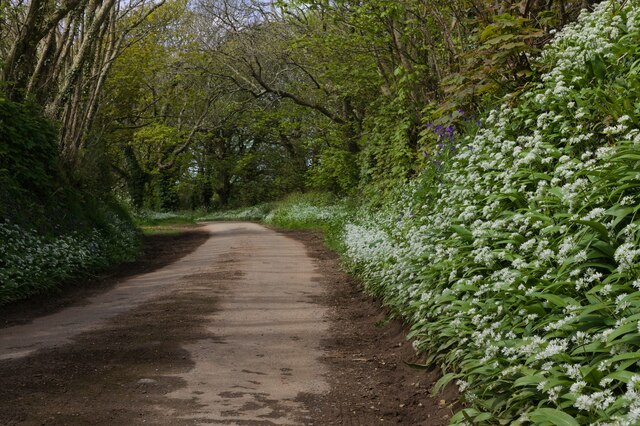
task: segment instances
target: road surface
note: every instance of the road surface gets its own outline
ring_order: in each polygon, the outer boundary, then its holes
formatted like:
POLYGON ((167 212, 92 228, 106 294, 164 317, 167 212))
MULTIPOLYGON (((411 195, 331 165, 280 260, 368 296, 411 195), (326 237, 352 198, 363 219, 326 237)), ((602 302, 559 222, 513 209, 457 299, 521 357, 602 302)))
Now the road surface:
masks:
MULTIPOLYGON (((309 413, 297 396, 320 394, 329 391, 321 358, 320 340, 327 329, 326 308, 316 302, 322 291, 314 262, 307 254, 303 244, 257 224, 247 223, 213 223, 205 226, 211 237, 192 253, 159 270, 128 279, 109 291, 89 299, 84 305, 72 307, 37 319, 30 324, 0 329, 0 361, 17 362, 22 358, 49 353, 71 352, 70 357, 80 356, 77 352, 109 344, 109 334, 115 333, 113 344, 118 345, 118 339, 135 344, 158 368, 135 375, 126 374, 119 380, 97 370, 93 380, 106 380, 102 391, 109 392, 109 386, 133 387, 144 394, 155 387, 163 387, 163 395, 155 395, 148 405, 138 409, 141 419, 154 424, 302 424, 309 413), (183 367, 160 362, 166 349, 158 349, 158 359, 153 360, 153 349, 169 343, 181 349, 178 358, 187 361, 183 367), (193 324, 193 316, 197 316, 197 331, 185 332, 179 324, 193 324), (154 319, 145 331, 144 320, 154 319)), ((36 410, 30 413, 21 413, 14 421, 40 424, 43 412, 36 410)), ((102 413, 96 420, 109 423, 109 414, 102 413)), ((52 422, 56 422, 56 413, 46 413, 52 422)), ((78 422, 92 422, 92 418, 77 418, 78 422)), ((75 387, 64 393, 73 394, 79 392, 75 387)), ((122 358, 124 363, 141 361, 122 358)), ((140 371, 139 366, 130 366, 133 371, 140 371)), ((57 400, 64 407, 64 397, 57 400)))

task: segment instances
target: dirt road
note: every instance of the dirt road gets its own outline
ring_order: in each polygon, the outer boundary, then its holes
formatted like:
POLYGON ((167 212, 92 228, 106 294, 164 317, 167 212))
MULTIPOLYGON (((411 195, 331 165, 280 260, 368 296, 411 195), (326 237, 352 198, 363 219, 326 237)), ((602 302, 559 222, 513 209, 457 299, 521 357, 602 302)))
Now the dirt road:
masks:
POLYGON ((0 328, 0 424, 223 424, 227 425, 368 424, 397 423, 443 425, 451 411, 448 401, 430 399, 426 391, 435 374, 420 377, 402 365, 412 356, 409 345, 404 343, 402 327, 397 324, 373 325, 385 318, 374 305, 353 288, 353 282, 339 269, 335 258, 319 247, 319 239, 308 234, 288 236, 252 223, 214 223, 199 229, 210 233, 205 242, 180 259, 155 271, 127 278, 110 289, 51 314, 38 317, 28 324, 0 328))

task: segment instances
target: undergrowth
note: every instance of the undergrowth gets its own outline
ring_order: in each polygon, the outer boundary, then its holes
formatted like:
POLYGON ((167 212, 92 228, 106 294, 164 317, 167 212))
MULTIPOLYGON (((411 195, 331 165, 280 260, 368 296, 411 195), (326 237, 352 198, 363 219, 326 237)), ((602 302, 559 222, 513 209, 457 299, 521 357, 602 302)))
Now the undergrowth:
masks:
POLYGON ((190 224, 194 223, 202 217, 204 213, 201 211, 189 211, 167 212, 160 212, 148 210, 140 210, 136 211, 134 210, 132 214, 133 219, 136 225, 144 227, 147 226, 154 226, 166 224, 190 224))

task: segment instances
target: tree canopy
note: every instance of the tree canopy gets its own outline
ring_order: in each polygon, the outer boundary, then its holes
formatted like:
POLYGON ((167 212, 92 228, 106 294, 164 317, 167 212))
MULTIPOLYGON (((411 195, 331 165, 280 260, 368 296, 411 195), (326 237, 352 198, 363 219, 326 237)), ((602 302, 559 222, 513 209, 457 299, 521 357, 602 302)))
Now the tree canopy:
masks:
POLYGON ((360 192, 377 199, 422 170, 429 161, 429 154, 474 117, 479 109, 524 86, 538 71, 532 58, 555 30, 574 19, 581 8, 592 6, 590 1, 388 0, 353 1, 349 0, 129 0, 13 0, 0 3, 0 66, 4 96, 14 101, 35 101, 57 123, 61 159, 70 174, 111 188, 137 207, 163 209, 236 206, 270 200, 291 192, 317 188, 340 194, 360 192))

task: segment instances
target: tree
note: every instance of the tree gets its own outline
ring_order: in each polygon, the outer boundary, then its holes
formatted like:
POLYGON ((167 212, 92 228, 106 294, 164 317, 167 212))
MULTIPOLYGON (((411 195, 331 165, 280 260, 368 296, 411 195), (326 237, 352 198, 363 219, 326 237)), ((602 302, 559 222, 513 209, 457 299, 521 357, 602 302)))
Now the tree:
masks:
POLYGON ((147 19, 139 30, 146 36, 121 57, 110 80, 102 131, 112 147, 113 167, 137 205, 162 206, 160 188, 180 188, 192 195, 182 197, 180 203, 224 206, 270 199, 288 188, 316 188, 345 193, 367 187, 376 194, 390 191, 428 165, 424 157, 443 141, 432 129, 445 128, 452 132, 484 105, 524 86, 534 71, 529 59, 549 37, 549 32, 574 18, 583 1, 528 1, 524 2, 477 0, 434 1, 414 0, 298 0, 266 2, 255 0, 200 0, 155 27, 154 19, 147 19))
POLYGON ((3 60, 0 77, 4 83, 4 89, 10 98, 19 101, 26 98, 33 98, 43 105, 48 115, 60 122, 59 140, 63 157, 70 170, 74 170, 87 141, 98 109, 104 84, 114 62, 123 51, 144 36, 144 32, 139 31, 140 26, 152 14, 163 5, 165 0, 139 0, 128 2, 117 0, 32 0, 28 4, 18 3, 3 7, 3 21, 8 24, 6 32, 11 38, 2 45, 3 60))

